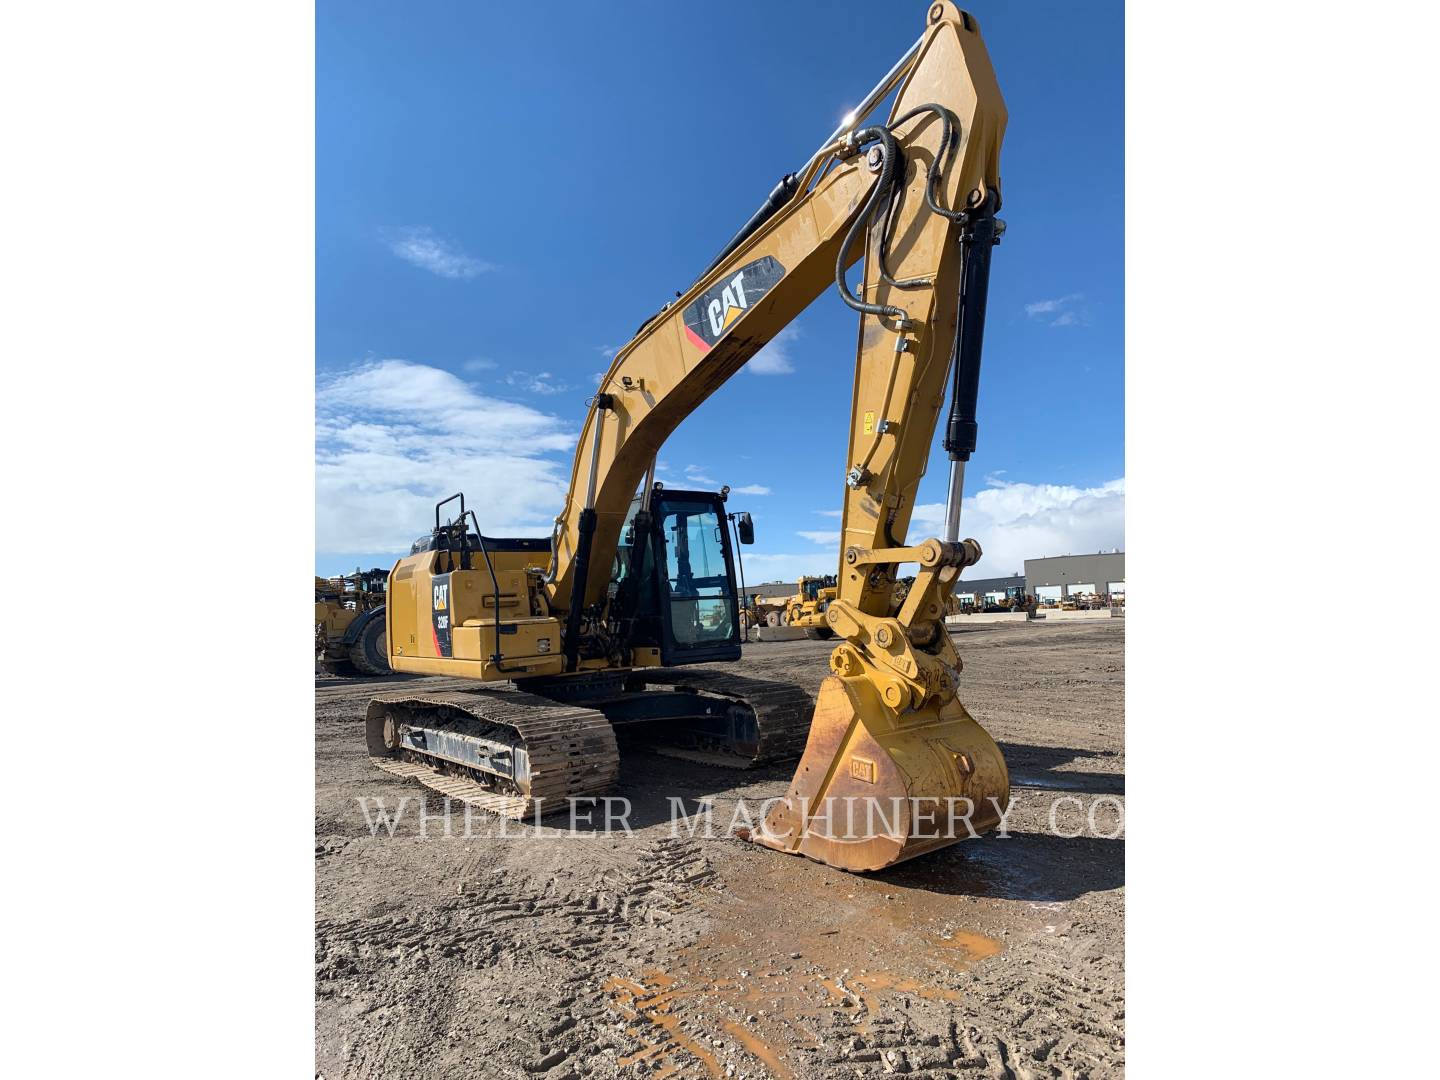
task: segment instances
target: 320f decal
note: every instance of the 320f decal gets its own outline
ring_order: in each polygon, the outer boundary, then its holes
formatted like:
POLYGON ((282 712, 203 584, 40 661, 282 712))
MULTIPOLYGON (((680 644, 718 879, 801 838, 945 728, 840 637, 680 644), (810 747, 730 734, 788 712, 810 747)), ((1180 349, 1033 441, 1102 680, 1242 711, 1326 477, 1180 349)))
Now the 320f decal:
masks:
POLYGON ((450 607, 451 574, 443 574, 432 577, 432 639, 437 657, 448 658, 452 656, 452 645, 450 607))
POLYGON ((728 330, 732 323, 763 297, 785 274, 785 268, 773 257, 766 256, 742 267, 718 282, 685 309, 684 318, 687 337, 696 345, 707 352, 728 330))

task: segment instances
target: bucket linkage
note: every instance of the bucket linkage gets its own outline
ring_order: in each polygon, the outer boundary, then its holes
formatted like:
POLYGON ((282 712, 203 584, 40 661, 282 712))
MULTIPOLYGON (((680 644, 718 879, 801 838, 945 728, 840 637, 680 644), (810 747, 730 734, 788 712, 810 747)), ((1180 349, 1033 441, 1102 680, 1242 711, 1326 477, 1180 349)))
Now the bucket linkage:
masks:
POLYGON ((807 744, 785 798, 774 806, 750 839, 776 850, 799 854, 851 871, 877 870, 985 832, 1001 822, 1009 803, 1009 774, 999 747, 956 697, 961 664, 942 622, 947 600, 961 569, 978 561, 982 552, 973 539, 954 544, 932 539, 912 548, 846 550, 846 568, 919 561, 922 569, 896 616, 872 616, 843 600, 832 602, 826 616, 835 632, 847 639, 831 654, 831 673, 821 685, 807 744))

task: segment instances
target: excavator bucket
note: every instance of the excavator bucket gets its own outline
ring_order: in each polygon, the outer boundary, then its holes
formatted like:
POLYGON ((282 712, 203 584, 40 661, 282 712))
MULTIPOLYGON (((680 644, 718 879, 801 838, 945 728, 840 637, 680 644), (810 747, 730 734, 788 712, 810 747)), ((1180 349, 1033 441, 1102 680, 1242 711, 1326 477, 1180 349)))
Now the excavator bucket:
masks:
POLYGON ((1009 774, 997 744, 956 699, 942 706, 897 712, 885 706, 869 679, 831 675, 822 682, 807 744, 786 798, 772 808, 751 840, 776 850, 803 855, 849 871, 875 871, 985 832, 1000 822, 1009 803, 1009 774))

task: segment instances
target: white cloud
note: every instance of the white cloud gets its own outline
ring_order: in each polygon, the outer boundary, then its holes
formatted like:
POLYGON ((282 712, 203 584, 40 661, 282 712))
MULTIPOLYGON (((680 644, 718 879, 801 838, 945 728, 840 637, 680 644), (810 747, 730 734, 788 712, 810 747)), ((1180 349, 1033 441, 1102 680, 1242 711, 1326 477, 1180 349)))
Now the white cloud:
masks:
POLYGON ((836 518, 842 517, 843 511, 839 509, 826 509, 822 510, 815 510, 813 512, 822 516, 836 518))
POLYGON ((1083 305, 1084 293, 1074 293, 1057 298, 1036 301, 1025 305, 1025 312, 1031 320, 1044 321, 1053 327, 1088 324, 1089 320, 1088 308, 1083 305))
MULTIPOLYGON (((1008 483, 991 478, 988 486, 962 502, 960 536, 976 538, 985 553, 981 562, 963 573, 966 578, 999 577, 1022 571, 1025 558, 1087 553, 1124 547, 1125 482, 1123 477, 1092 488, 1050 484, 1008 483)), ((908 535, 911 542, 944 533, 944 503, 929 503, 915 507, 908 535)))
POLYGON ((563 506, 576 434, 561 420, 522 404, 491 398, 451 372, 406 360, 388 359, 362 365, 323 379, 316 392, 316 549, 320 554, 408 552, 410 542, 430 529, 437 500, 463 490, 487 534, 547 536, 553 517, 563 506))
MULTIPOLYGON (((964 580, 1004 576, 1023 571, 1024 559, 1055 555, 1088 553, 1124 547, 1124 478, 1087 488, 1052 484, 1007 483, 991 476, 987 486, 963 501, 960 536, 976 538, 985 553, 979 564, 964 571, 964 580)), ((814 553, 744 553, 747 585, 772 580, 795 581, 799 575, 836 573, 838 562, 839 532, 806 529, 797 534, 817 545, 814 553)), ((930 503, 916 506, 906 538, 912 542, 943 534, 944 503, 930 503)), ((915 567, 902 568, 902 573, 915 573, 915 567)), ((831 517, 832 511, 815 511, 831 517)))
POLYGON ((756 375, 776 375, 793 373, 795 369, 791 355, 790 348, 800 335, 798 327, 792 325, 784 328, 747 363, 746 369, 756 375))
POLYGON ((796 534, 814 543, 838 548, 840 541, 840 530, 831 531, 823 530, 818 531, 802 530, 796 534))
POLYGON ((1025 305, 1026 314, 1034 316, 1053 313, 1059 310, 1065 305, 1081 298, 1082 294, 1071 294, 1060 298, 1033 302, 1025 305))
POLYGON ((718 490, 720 483, 709 476, 705 472, 705 467, 690 464, 685 466, 684 473, 684 481, 690 483, 704 487, 718 490))
POLYGON ((496 269, 493 265, 472 257, 450 242, 440 237, 428 226, 404 226, 380 231, 393 254, 413 265, 442 277, 453 279, 470 279, 481 273, 496 269))
POLYGON ((731 488, 731 494, 758 496, 766 496, 772 493, 771 488, 763 485, 754 484, 731 488))
POLYGON ((569 384, 557 381, 550 371, 534 373, 522 371, 513 371, 504 379, 507 385, 523 391, 545 395, 551 395, 561 393, 570 389, 569 384))

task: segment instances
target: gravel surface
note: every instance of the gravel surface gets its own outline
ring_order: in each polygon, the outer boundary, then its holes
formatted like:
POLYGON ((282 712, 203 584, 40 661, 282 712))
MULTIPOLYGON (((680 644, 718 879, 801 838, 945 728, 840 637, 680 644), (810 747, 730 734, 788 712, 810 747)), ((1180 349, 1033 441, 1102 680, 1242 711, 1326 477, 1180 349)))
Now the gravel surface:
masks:
MULTIPOLYGON (((633 749, 623 754, 619 794, 630 800, 629 835, 560 816, 538 828, 465 813, 436 794, 368 766, 363 737, 364 708, 372 692, 405 684, 446 685, 454 680, 316 678, 316 899, 317 1073, 324 1077, 543 1077, 751 1077, 1099 1077, 1123 1074, 1124 619, 1065 623, 991 624, 954 633, 965 664, 961 700, 1000 743, 1011 769, 1013 805, 1005 836, 967 841, 875 875, 850 875, 725 836, 737 798, 758 802, 784 793, 793 765, 733 772, 633 749), (671 798, 715 800, 713 838, 672 834, 671 798), (395 828, 375 827, 379 799, 395 828)), ((748 645, 740 670, 817 687, 831 644, 799 641, 748 645)))

